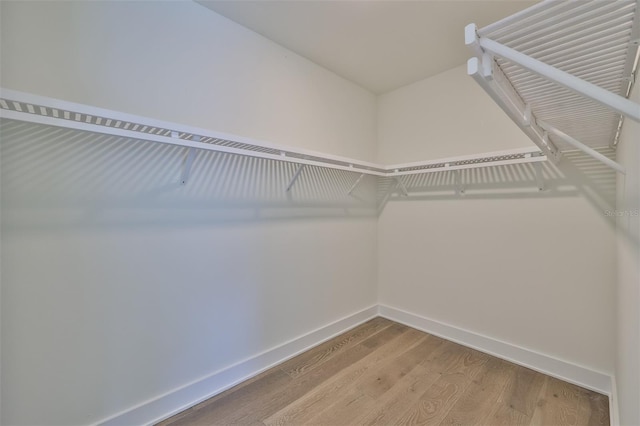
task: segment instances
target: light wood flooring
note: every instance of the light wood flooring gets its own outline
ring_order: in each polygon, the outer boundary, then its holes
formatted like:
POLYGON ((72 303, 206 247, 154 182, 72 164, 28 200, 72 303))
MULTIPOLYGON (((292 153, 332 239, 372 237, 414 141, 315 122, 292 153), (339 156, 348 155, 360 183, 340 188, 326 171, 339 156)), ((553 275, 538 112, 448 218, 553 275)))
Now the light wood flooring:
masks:
POLYGON ((162 422, 162 426, 196 425, 396 425, 609 425, 608 397, 596 393, 391 321, 378 317, 351 330, 198 405, 162 422))

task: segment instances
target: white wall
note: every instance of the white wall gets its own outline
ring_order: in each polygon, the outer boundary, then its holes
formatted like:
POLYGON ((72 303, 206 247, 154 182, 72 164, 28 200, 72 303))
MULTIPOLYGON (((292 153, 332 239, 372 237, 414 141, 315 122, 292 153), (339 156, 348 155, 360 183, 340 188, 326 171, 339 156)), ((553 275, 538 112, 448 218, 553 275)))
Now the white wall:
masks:
POLYGON ((479 87, 474 81, 466 76, 466 66, 462 66, 381 95, 378 100, 378 160, 384 163, 398 163, 425 160, 531 146, 530 141, 515 124, 504 118, 504 114, 496 104, 488 101, 479 87))
MULTIPOLYGON (((626 167, 627 174, 618 178, 618 201, 617 205, 618 221, 618 245, 617 328, 617 352, 616 375, 618 402, 620 413, 620 423, 624 425, 635 425, 640 424, 640 353, 640 194, 640 151, 638 144, 640 137, 639 125, 628 118, 624 124, 617 153, 617 160, 626 167)), ((640 102, 640 85, 636 84, 630 98, 636 102, 640 102)))
MULTIPOLYGON (((390 201, 379 218, 379 297, 380 303, 523 347, 604 373, 612 374, 614 363, 615 234, 613 223, 605 217, 604 208, 610 206, 615 193, 615 178, 611 172, 577 155, 569 155, 559 170, 545 166, 547 191, 538 193, 531 167, 507 167, 463 173, 467 193, 463 198, 456 196, 452 177, 444 174, 405 181, 411 192, 424 194, 390 201), (579 161, 588 166, 584 171, 577 167, 579 161)), ((461 67, 381 96, 379 100, 379 160, 383 162, 406 161, 415 157, 434 158, 532 145, 461 67)))
MULTIPOLYGON (((376 303, 376 221, 372 205, 344 196, 356 174, 327 175, 308 167, 288 198, 284 191, 294 167, 206 153, 198 153, 188 185, 178 186, 184 150, 103 136, 91 141, 83 133, 4 121, 2 129, 2 424, 86 424, 103 419, 376 303)), ((344 155, 373 159, 375 151, 375 96, 192 2, 47 2, 2 2, 2 87, 344 155)), ((370 183, 359 196, 367 198, 374 192, 370 183)))

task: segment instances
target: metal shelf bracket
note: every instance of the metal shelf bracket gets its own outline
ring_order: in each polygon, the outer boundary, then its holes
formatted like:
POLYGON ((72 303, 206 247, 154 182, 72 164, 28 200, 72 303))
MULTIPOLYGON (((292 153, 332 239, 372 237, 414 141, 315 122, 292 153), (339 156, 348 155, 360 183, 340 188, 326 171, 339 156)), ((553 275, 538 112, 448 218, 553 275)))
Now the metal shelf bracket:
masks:
MULTIPOLYGON (((193 162, 196 156, 197 152, 196 148, 190 147, 192 148, 188 148, 186 158, 183 167, 181 178, 181 184, 185 186, 189 178, 193 162)), ((200 137, 194 136, 194 142, 199 142, 200 137)))
POLYGON ((301 164, 298 168, 291 180, 286 189, 287 192, 289 192, 299 177, 303 170, 305 166, 305 164, 301 164))
POLYGON ((535 172, 537 186, 539 191, 544 191, 545 189, 543 175, 542 171, 542 167, 540 163, 533 163, 534 168, 535 172))
MULTIPOLYGON (((508 79, 496 64, 492 56, 483 51, 481 55, 469 59, 467 63, 467 72, 521 129, 552 161, 557 162, 560 158, 560 151, 549 141, 543 141, 543 131, 536 123, 536 116, 532 113, 530 105, 526 104, 515 90, 508 79)), ((465 27, 465 41, 470 49, 475 52, 480 46, 475 24, 470 24, 465 27)))
MULTIPOLYGON (((455 179, 456 193, 459 195, 463 195, 465 194, 465 190, 464 186, 462 182, 462 178, 460 170, 455 170, 455 179)), ((540 163, 535 163, 538 164, 540 163)))
POLYGON ((352 193, 362 180, 364 178, 365 174, 363 172, 357 179, 351 187, 347 193, 347 195, 351 195, 352 193))
POLYGON ((626 171, 624 167, 618 163, 602 154, 590 147, 582 143, 576 139, 541 120, 539 123, 545 131, 551 133, 562 140, 587 154, 622 174, 626 174, 626 171))
POLYGON ((397 186, 400 190, 403 196, 405 196, 405 197, 409 195, 406 187, 403 182, 402 182, 400 177, 396 177, 394 178, 397 184, 397 186))

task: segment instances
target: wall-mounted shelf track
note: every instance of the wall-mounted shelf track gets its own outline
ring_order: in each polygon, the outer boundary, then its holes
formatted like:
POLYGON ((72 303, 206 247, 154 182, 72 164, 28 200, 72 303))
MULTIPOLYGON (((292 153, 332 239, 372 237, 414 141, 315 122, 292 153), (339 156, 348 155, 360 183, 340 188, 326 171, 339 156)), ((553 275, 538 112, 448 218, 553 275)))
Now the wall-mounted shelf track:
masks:
POLYGON ((304 166, 315 166, 350 171, 356 173, 381 177, 399 177, 408 175, 527 163, 535 163, 546 161, 547 157, 536 147, 515 149, 503 151, 394 165, 384 165, 312 151, 282 146, 239 136, 226 134, 89 106, 0 88, 0 114, 1 118, 124 137, 172 145, 183 146, 189 150, 181 180, 185 184, 189 176, 194 150, 199 149, 300 164, 287 189, 289 191, 302 171, 304 166))
POLYGON ((568 1, 546 0, 507 18, 480 29, 472 23, 465 28, 465 41, 476 56, 468 60, 468 72, 479 84, 543 151, 553 159, 558 159, 563 151, 578 148, 624 174, 623 167, 603 156, 594 155, 595 149, 616 145, 624 117, 640 122, 640 105, 627 99, 633 83, 638 63, 638 45, 640 41, 639 8, 636 0, 604 1, 568 1))

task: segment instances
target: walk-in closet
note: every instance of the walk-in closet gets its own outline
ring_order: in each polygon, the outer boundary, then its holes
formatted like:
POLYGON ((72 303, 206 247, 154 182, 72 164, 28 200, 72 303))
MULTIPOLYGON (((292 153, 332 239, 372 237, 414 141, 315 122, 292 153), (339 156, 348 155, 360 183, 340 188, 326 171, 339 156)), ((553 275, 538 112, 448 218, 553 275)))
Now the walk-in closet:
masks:
POLYGON ((454 424, 511 425, 640 425, 640 94, 636 83, 640 49, 640 6, 637 0, 452 1, 352 0, 0 1, 0 423, 4 425, 328 425, 454 424))

